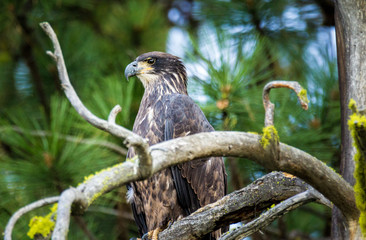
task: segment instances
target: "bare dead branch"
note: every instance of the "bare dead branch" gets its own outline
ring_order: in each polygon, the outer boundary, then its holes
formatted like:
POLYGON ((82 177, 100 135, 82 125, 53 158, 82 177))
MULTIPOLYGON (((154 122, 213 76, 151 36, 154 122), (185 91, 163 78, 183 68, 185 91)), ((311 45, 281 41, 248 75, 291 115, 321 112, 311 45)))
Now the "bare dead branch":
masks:
POLYGON ((11 240, 11 235, 14 227, 18 219, 27 213, 38 208, 51 204, 58 202, 60 198, 59 196, 54 196, 56 197, 51 197, 39 200, 23 207, 13 214, 8 223, 5 229, 4 236, 4 240, 11 240))
MULTIPOLYGON (((57 134, 58 138, 63 139, 64 139, 69 142, 71 142, 90 145, 96 145, 104 147, 110 149, 123 156, 127 156, 127 150, 124 148, 114 143, 108 141, 95 139, 91 139, 79 137, 69 135, 57 134)), ((30 130, 21 128, 17 126, 10 126, 6 127, 2 127, 0 128, 0 132, 6 131, 9 130, 14 131, 21 134, 29 134, 32 136, 45 137, 49 137, 53 135, 51 132, 40 130, 30 130)))
MULTIPOLYGON (((149 146, 147 141, 136 134, 120 126, 115 124, 115 118, 120 109, 116 106, 109 115, 109 121, 106 121, 97 117, 88 110, 83 104, 77 95, 70 82, 64 61, 62 51, 56 35, 51 26, 46 22, 40 24, 41 28, 43 29, 52 41, 54 48, 54 53, 46 52, 56 61, 60 80, 66 96, 77 112, 87 121, 94 126, 111 134, 121 138, 125 141, 126 145, 134 148, 136 153, 139 157, 138 169, 137 167, 134 172, 139 178, 146 178, 150 176, 152 163, 151 157, 148 151, 149 146)), ((85 209, 90 203, 84 194, 75 189, 68 189, 61 195, 60 204, 58 211, 58 217, 52 237, 54 239, 64 239, 67 235, 69 225, 71 205, 76 200, 82 200, 85 209)))
POLYGON ((153 160, 153 173, 169 166, 195 159, 211 156, 220 156, 243 157, 254 161, 270 170, 284 171, 299 177, 312 186, 341 209, 347 218, 353 219, 357 219, 359 214, 355 204, 355 200, 353 188, 338 174, 319 160, 312 156, 298 149, 282 143, 279 144, 279 157, 275 162, 273 158, 268 158, 267 154, 260 142, 261 136, 259 135, 240 132, 218 132, 201 133, 167 141, 151 146, 150 150, 153 160))
POLYGON ((65 94, 76 111, 87 121, 94 126, 124 140, 127 146, 134 147, 136 153, 139 157, 139 164, 140 166, 138 170, 141 177, 150 176, 151 174, 151 158, 148 152, 148 142, 140 136, 125 128, 97 117, 88 110, 81 101, 77 95, 70 81, 64 61, 62 51, 56 35, 51 26, 46 22, 40 23, 41 27, 51 40, 53 44, 54 49, 53 53, 49 51, 46 53, 54 59, 57 65, 60 81, 65 94))
POLYGON ((300 84, 298 82, 292 81, 272 81, 265 85, 265 86, 263 90, 263 103, 265 110, 265 127, 269 126, 274 125, 274 104, 270 101, 269 94, 270 90, 273 88, 288 88, 294 90, 297 95, 301 105, 303 109, 307 110, 308 108, 308 101, 306 95, 306 90, 302 88, 300 84))
POLYGON ((243 226, 239 227, 228 232, 223 235, 219 240, 236 240, 243 239, 247 237, 261 229, 267 226, 275 220, 280 217, 286 214, 290 211, 312 201, 316 201, 320 198, 324 198, 323 196, 319 196, 319 193, 311 189, 293 196, 293 197, 287 199, 275 206, 269 209, 257 218, 243 226))
MULTIPOLYGON (((297 194, 301 193, 310 189, 311 192, 308 192, 305 197, 294 199, 288 203, 280 205, 283 209, 280 213, 284 214, 286 209, 293 209, 302 204, 319 199, 324 197, 310 186, 298 178, 292 177, 288 177, 284 174, 280 172, 272 172, 257 180, 248 186, 242 189, 229 194, 216 202, 201 208, 189 216, 175 222, 165 230, 159 234, 159 239, 171 240, 175 239, 186 240, 198 239, 203 236, 219 228, 229 224, 246 220, 252 219, 259 215, 273 204, 277 204, 297 194)), ((273 215, 271 219, 264 218, 260 221, 272 221, 278 216, 278 212, 277 215, 273 215)), ((230 237, 224 239, 235 239, 230 237)), ((252 230, 258 230, 256 227, 252 230)), ((331 205, 328 201, 327 205, 331 205)))
POLYGON ((84 194, 83 194, 78 190, 74 188, 69 188, 60 195, 59 204, 57 210, 57 219, 54 230, 52 236, 52 240, 62 240, 67 239, 68 232, 71 213, 72 204, 74 204, 73 214, 79 211, 84 212, 88 205, 87 201, 84 194))

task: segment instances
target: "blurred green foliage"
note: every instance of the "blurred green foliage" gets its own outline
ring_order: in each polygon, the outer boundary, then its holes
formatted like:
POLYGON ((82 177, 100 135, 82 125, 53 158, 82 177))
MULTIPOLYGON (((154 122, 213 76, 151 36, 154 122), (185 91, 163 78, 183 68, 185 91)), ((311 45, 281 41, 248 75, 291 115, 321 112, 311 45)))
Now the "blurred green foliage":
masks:
MULTIPOLYGON (((323 1, 283 0, 271 1, 261 0, 203 1, 127 0, 123 1, 23 0, 3 0, 0 8, 0 131, 0 233, 11 216, 17 209, 35 200, 59 194, 64 189, 82 182, 85 176, 124 160, 125 156, 112 147, 117 145, 122 152, 126 150, 120 140, 90 126, 75 112, 62 93, 55 64, 44 52, 52 48, 50 41, 37 24, 43 21, 49 21, 59 38, 71 81, 84 104, 97 116, 106 119, 111 109, 118 103, 123 107, 117 118, 119 124, 131 129, 143 92, 143 86, 135 78, 125 82, 123 75, 124 67, 142 52, 170 49, 173 54, 177 51, 186 64, 190 78, 189 92, 202 108, 216 130, 262 132, 264 113, 262 102, 262 89, 267 82, 273 80, 298 80, 308 91, 310 103, 308 112, 301 109, 294 94, 286 89, 271 90, 271 99, 275 104, 275 124, 281 141, 310 153, 336 169, 339 165, 340 129, 340 112, 335 51, 331 36, 334 32, 329 11, 333 6, 323 1), (177 28, 182 35, 175 35, 177 28)), ((125 189, 121 188, 102 196, 82 218, 73 218, 68 239, 88 239, 88 233, 99 239, 126 239, 137 235, 137 229, 131 218, 130 208, 125 201, 125 189)), ((329 237, 329 210, 315 204, 310 204, 285 216, 260 234, 254 235, 252 239, 292 239, 304 236, 311 238, 329 237)), ((240 188, 267 172, 264 166, 259 166, 247 159, 236 159, 226 158, 229 180, 229 191, 240 188)), ((12 239, 26 239, 27 225, 32 216, 48 213, 48 206, 26 215, 17 223, 12 239)))

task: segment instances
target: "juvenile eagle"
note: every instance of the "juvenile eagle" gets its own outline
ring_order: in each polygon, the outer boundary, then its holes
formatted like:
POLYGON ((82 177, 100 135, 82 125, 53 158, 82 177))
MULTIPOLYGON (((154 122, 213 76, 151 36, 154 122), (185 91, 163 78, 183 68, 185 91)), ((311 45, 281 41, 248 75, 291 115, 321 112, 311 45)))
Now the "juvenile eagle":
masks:
MULTIPOLYGON (((131 183, 128 187, 127 199, 131 203, 134 217, 141 234, 146 234, 145 237, 156 239, 159 231, 164 228, 171 222, 190 214, 199 208, 222 198, 226 193, 226 174, 222 158, 212 157, 192 161, 165 169, 146 180, 131 183)), ((201 110, 187 94, 187 77, 185 67, 178 57, 162 52, 150 52, 141 55, 126 67, 125 74, 127 79, 132 76, 137 76, 143 84, 145 90, 133 128, 133 132, 148 139, 150 145, 175 138, 202 132, 214 131, 201 110)), ((216 239, 220 234, 220 230, 204 237, 204 239, 216 239)), ((135 155, 132 148, 128 154, 129 159, 135 155)))

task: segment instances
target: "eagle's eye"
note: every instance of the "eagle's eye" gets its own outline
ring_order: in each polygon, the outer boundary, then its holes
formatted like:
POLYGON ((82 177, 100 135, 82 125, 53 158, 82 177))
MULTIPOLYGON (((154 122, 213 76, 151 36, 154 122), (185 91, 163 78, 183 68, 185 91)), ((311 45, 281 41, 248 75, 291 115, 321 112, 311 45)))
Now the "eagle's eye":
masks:
POLYGON ((147 58, 145 61, 149 64, 154 64, 156 60, 153 58, 147 58))

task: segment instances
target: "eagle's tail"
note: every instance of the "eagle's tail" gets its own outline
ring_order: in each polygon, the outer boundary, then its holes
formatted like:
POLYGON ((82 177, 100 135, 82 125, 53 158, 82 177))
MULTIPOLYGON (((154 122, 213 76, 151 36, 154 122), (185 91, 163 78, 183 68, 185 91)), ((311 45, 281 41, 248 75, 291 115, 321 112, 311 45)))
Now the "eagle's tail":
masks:
POLYGON ((222 228, 204 236, 202 239, 203 240, 218 240, 224 232, 228 231, 229 228, 228 227, 224 227, 222 228))

